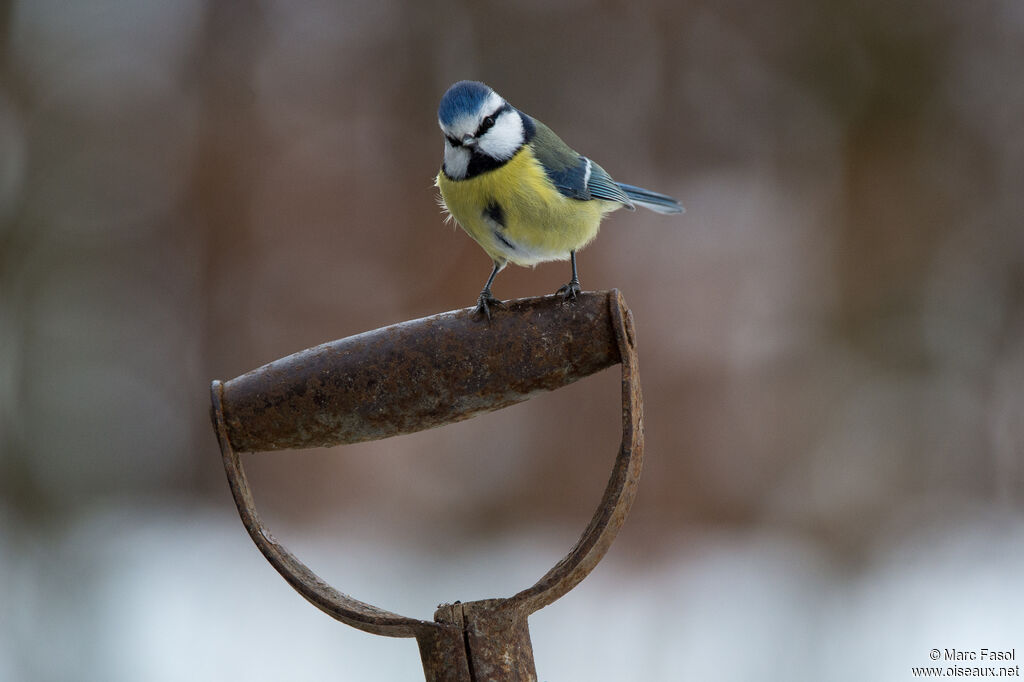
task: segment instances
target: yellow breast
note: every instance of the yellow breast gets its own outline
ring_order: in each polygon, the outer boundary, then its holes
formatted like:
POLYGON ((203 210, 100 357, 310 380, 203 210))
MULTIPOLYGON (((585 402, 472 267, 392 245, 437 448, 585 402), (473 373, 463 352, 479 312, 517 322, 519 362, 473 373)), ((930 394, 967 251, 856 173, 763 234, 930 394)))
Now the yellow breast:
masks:
POLYGON ((500 167, 463 180, 453 180, 440 173, 435 181, 447 210, 458 223, 496 262, 503 263, 509 261, 519 265, 533 265, 545 261, 569 259, 570 251, 582 249, 596 236, 603 215, 619 207, 617 203, 600 200, 579 200, 566 197, 558 192, 527 145, 500 167))

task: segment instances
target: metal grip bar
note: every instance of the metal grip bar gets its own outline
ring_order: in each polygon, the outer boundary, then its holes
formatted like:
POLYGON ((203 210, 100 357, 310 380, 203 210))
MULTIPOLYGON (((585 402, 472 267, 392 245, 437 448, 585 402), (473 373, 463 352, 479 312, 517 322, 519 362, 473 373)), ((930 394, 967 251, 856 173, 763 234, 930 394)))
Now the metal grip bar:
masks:
POLYGON ((213 381, 211 388, 213 418, 231 491, 245 528, 261 552, 295 590, 324 612, 353 627, 379 635, 417 638, 427 682, 472 682, 476 680, 536 681, 527 617, 571 590, 596 566, 616 536, 635 497, 643 453, 643 412, 631 314, 618 290, 582 293, 572 304, 553 296, 512 301, 487 324, 466 309, 383 328, 300 352, 227 382, 213 381), (272 536, 259 517, 237 452, 351 443, 412 432, 457 421, 521 401, 536 393, 560 387, 616 363, 622 364, 622 440, 605 493, 588 527, 568 554, 535 584, 509 598, 441 605, 432 622, 401 616, 352 598, 326 584, 272 536))
POLYGON ((222 384, 225 423, 230 441, 237 451, 246 452, 347 444, 405 434, 462 420, 525 400, 536 392, 556 389, 619 362, 619 350, 608 313, 610 294, 584 294, 569 306, 554 296, 512 302, 488 323, 467 309, 397 324, 300 351, 222 384))

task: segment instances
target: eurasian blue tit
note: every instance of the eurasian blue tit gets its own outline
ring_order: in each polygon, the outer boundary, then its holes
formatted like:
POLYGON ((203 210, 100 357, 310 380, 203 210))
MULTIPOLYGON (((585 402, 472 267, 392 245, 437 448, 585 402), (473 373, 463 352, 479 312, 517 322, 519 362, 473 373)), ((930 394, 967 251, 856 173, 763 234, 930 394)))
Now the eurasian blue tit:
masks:
POLYGON ((496 274, 510 262, 526 267, 553 260, 571 260, 572 279, 555 293, 572 300, 580 292, 575 253, 595 239, 603 216, 622 207, 632 210, 638 205, 663 214, 681 213, 684 207, 672 197, 615 181, 598 164, 573 150, 544 124, 510 105, 492 89, 481 82, 461 81, 451 86, 441 99, 437 118, 445 138, 443 163, 436 180, 442 207, 493 259, 493 268, 477 300, 477 310, 490 318, 489 306, 502 304, 490 292, 496 274))

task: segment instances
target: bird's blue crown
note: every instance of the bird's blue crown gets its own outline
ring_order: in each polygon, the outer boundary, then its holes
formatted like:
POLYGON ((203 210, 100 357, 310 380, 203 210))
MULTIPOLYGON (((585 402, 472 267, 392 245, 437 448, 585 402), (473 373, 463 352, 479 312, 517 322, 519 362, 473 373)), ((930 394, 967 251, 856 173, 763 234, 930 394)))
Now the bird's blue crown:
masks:
POLYGON ((458 118, 466 114, 478 111, 492 90, 485 84, 474 81, 460 81, 451 86, 443 96, 438 109, 438 117, 441 123, 446 126, 450 125, 458 118))

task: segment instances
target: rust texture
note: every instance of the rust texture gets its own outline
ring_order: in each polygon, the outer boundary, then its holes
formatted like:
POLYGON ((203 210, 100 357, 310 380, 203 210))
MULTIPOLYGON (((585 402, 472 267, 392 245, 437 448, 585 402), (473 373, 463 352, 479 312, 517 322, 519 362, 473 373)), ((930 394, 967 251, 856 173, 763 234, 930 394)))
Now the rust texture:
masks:
POLYGON ((213 419, 231 491, 246 531, 268 561, 307 600, 339 621, 377 635, 417 638, 427 682, 536 682, 528 615, 558 599, 585 578, 606 552, 621 527, 635 497, 643 456, 643 411, 631 314, 618 291, 585 293, 569 305, 554 297, 513 301, 487 325, 467 311, 456 311, 397 325, 326 344, 285 358, 227 382, 213 381, 211 389, 213 419), (570 552, 532 586, 511 597, 441 605, 430 621, 401 616, 356 599, 326 584, 273 537, 258 515, 238 452, 356 442, 438 426, 518 402, 539 391, 552 390, 616 363, 622 363, 622 440, 605 492, 589 525, 570 552))
POLYGON ((617 305, 609 305, 613 332, 620 350, 621 360, 622 437, 619 451, 601 501, 588 526, 575 545, 565 557, 533 586, 513 596, 510 600, 521 605, 528 612, 532 612, 553 602, 573 588, 589 574, 607 551, 622 526, 636 496, 643 463, 644 437, 642 398, 632 316, 621 297, 616 291, 617 305))
POLYGON ((268 364, 223 384, 225 419, 232 446, 242 452, 336 445, 379 439, 448 424, 525 400, 534 393, 556 389, 619 362, 618 349, 608 318, 608 294, 585 293, 569 304, 554 296, 512 301, 489 322, 468 308, 402 323, 314 347, 268 364))
MULTIPOLYGON (((537 677, 527 619, 529 613, 516 602, 508 599, 489 599, 471 602, 441 605, 435 613, 435 622, 446 625, 453 625, 461 629, 467 666, 469 670, 469 680, 498 680, 502 682, 537 682, 537 677)), ((428 681, 432 679, 424 661, 428 681)))

